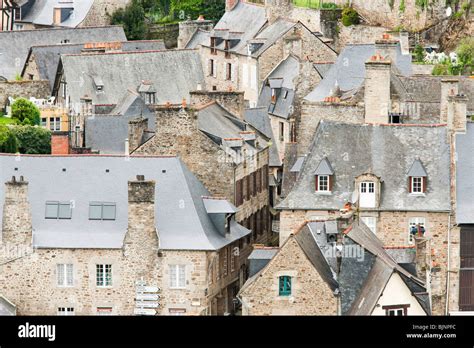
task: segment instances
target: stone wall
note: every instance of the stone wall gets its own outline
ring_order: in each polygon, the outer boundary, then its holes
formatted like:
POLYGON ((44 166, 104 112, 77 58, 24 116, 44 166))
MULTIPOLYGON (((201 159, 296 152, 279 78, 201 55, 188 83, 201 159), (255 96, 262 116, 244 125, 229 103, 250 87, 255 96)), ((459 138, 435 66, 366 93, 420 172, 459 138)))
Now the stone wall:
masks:
POLYGON ((243 120, 244 118, 245 105, 244 98, 244 92, 228 91, 190 91, 191 104, 198 106, 204 104, 214 101, 219 104, 237 117, 243 120))
POLYGON ((255 281, 242 291, 241 296, 243 304, 243 315, 337 315, 338 302, 336 297, 328 285, 321 277, 297 243, 294 238, 290 238, 271 261, 267 267, 255 281), (279 276, 291 276, 291 296, 279 296, 279 276))
POLYGON ((177 41, 177 48, 180 49, 185 48, 188 42, 196 31, 196 30, 201 29, 207 31, 211 31, 214 25, 213 21, 203 19, 201 20, 189 20, 183 21, 179 23, 179 35, 177 41))
POLYGON ((7 104, 8 97, 19 98, 19 97, 28 99, 32 97, 39 99, 45 99, 50 97, 51 93, 49 81, 45 80, 33 81, 23 80, 25 81, 14 81, 0 82, 0 111, 7 104))
POLYGON ((179 26, 180 25, 173 23, 169 24, 155 24, 150 26, 146 38, 149 40, 163 40, 167 49, 175 48, 178 46, 179 26))
POLYGON ((131 2, 131 0, 94 0, 92 7, 87 15, 79 27, 100 26, 110 25, 110 17, 118 8, 123 8, 131 2))
POLYGON ((364 123, 364 113, 365 111, 363 105, 354 105, 343 103, 334 103, 316 102, 302 101, 302 107, 300 121, 297 127, 298 153, 300 155, 307 153, 320 120, 338 121, 348 123, 364 123))
POLYGON ((339 53, 347 44, 373 44, 376 40, 380 39, 387 30, 385 27, 377 26, 364 25, 364 24, 348 26, 349 27, 340 24, 338 33, 335 44, 336 49, 339 53))

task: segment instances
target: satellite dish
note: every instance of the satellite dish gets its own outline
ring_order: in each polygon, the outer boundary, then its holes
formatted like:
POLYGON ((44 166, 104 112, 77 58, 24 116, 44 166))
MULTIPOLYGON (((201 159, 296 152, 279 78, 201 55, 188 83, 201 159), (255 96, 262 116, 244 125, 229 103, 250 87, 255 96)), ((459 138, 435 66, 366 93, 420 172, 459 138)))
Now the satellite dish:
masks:
POLYGON ((451 7, 447 7, 446 10, 446 16, 449 17, 452 15, 452 9, 451 7))
POLYGON ((359 199, 359 192, 358 190, 354 190, 354 192, 352 194, 351 198, 351 202, 352 204, 356 204, 356 203, 359 199))

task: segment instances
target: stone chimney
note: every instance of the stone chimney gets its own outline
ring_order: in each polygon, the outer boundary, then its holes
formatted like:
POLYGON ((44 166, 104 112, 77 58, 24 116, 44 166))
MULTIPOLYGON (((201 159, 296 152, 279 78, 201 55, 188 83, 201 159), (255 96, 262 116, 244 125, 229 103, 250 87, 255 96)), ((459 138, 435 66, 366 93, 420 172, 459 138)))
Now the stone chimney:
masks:
POLYGON ((201 90, 197 91, 190 91, 191 103, 194 106, 210 103, 209 102, 215 101, 232 113, 237 117, 243 120, 244 119, 245 105, 244 96, 244 92, 230 91, 211 91, 201 90))
POLYGON ((265 4, 266 16, 270 24, 274 22, 277 18, 282 17, 288 18, 293 10, 292 0, 265 0, 265 4))
POLYGON ((157 270, 157 258, 159 243, 155 222, 155 181, 147 181, 143 175, 137 175, 136 180, 128 181, 128 227, 124 242, 124 254, 130 263, 134 265, 135 276, 137 280, 143 277, 147 284, 153 285, 159 277, 157 270))
POLYGON ((451 96, 457 95, 459 91, 459 80, 455 78, 443 78, 441 81, 441 89, 440 112, 440 123, 448 123, 448 97, 451 96))
POLYGON ((227 12, 232 10, 239 2, 239 0, 225 0, 225 11, 227 12))
POLYGON ((414 236, 415 242, 416 254, 415 259, 416 271, 417 277, 426 282, 426 284, 428 280, 427 276, 429 275, 430 267, 429 256, 430 246, 429 239, 422 236, 414 236))
POLYGON ((210 20, 206 20, 202 15, 196 20, 188 20, 180 22, 179 23, 178 49, 182 49, 186 47, 186 45, 189 41, 195 32, 200 29, 207 31, 211 31, 213 28, 213 22, 210 20))
POLYGON ((3 244, 8 243, 19 245, 21 244, 31 246, 32 242, 32 224, 30 206, 28 199, 28 182, 21 177, 18 178, 13 176, 11 181, 5 182, 5 197, 3 209, 2 232, 1 238, 3 244))
POLYGON ((137 149, 138 147, 142 145, 143 141, 143 137, 145 132, 148 128, 148 119, 143 117, 139 117, 129 121, 128 128, 128 133, 129 149, 130 153, 137 149))
POLYGON ((447 115, 447 120, 448 128, 456 132, 466 132, 467 114, 467 106, 468 98, 464 95, 458 94, 456 95, 448 96, 447 115))
POLYGON ((397 56, 399 41, 393 38, 388 33, 384 33, 382 39, 375 41, 375 51, 380 53, 381 56, 386 60, 390 60, 394 65, 397 61, 397 56))
POLYGON ((366 70, 364 102, 365 100, 365 122, 378 124, 383 123, 388 123, 388 116, 390 109, 390 81, 391 61, 385 59, 379 54, 378 54, 371 57, 365 64, 366 70))

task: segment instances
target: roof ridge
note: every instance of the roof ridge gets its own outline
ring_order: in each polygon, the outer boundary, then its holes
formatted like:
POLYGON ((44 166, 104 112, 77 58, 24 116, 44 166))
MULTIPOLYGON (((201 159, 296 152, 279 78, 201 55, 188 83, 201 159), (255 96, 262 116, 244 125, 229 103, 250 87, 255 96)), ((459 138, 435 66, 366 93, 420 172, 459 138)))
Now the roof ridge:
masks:
POLYGON ((35 32, 42 31, 48 31, 71 30, 69 31, 78 30, 88 29, 115 28, 124 28, 120 25, 108 25, 104 26, 95 26, 79 27, 75 28, 65 27, 43 28, 39 29, 27 29, 23 30, 5 31, 0 31, 0 36, 1 34, 14 33, 35 32))
POLYGON ((81 56, 93 57, 102 56, 114 55, 125 54, 136 54, 157 53, 169 53, 173 52, 192 51, 198 51, 195 49, 185 49, 187 48, 169 50, 165 48, 166 49, 154 50, 146 50, 124 51, 118 51, 120 52, 113 51, 105 52, 98 54, 96 52, 75 54, 66 54, 62 56, 64 57, 81 56))

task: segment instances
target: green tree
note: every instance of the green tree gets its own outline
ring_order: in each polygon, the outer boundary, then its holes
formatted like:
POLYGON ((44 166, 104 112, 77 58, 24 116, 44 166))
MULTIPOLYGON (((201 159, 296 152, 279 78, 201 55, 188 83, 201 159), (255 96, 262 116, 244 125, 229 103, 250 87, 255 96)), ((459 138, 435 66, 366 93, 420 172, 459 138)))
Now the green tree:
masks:
POLYGON ((5 142, 2 146, 2 152, 7 153, 17 153, 18 151, 18 141, 14 134, 12 132, 8 132, 8 134, 7 138, 5 142))
POLYGON ((420 44, 417 44, 414 50, 415 62, 419 62, 420 63, 424 61, 425 52, 423 48, 420 44))
POLYGON ((38 125, 40 124, 40 111, 37 106, 33 103, 23 98, 19 98, 12 104, 11 108, 12 118, 17 120, 22 123, 28 120, 29 124, 38 125))
POLYGON ((458 59, 458 65, 460 65, 461 73, 467 74, 467 75, 471 74, 474 68, 474 37, 469 37, 462 40, 457 48, 456 52, 458 59))
POLYGON ((359 24, 360 21, 359 16, 356 10, 351 7, 347 6, 343 9, 342 14, 342 22, 344 26, 348 26, 352 25, 359 24))
POLYGON ((225 11, 225 2, 217 0, 171 0, 171 12, 176 19, 183 20, 189 18, 193 19, 197 19, 199 15, 203 15, 207 19, 216 21, 221 18, 225 11))
POLYGON ((132 0, 132 2, 125 7, 117 10, 112 14, 111 19, 111 23, 115 25, 122 25, 128 40, 140 40, 145 39, 147 30, 146 31, 145 18, 145 11, 141 1, 137 0, 132 0))
POLYGON ((18 142, 18 149, 20 153, 25 154, 51 154, 51 132, 48 130, 37 126, 19 125, 11 128, 13 134, 16 138, 18 142))

